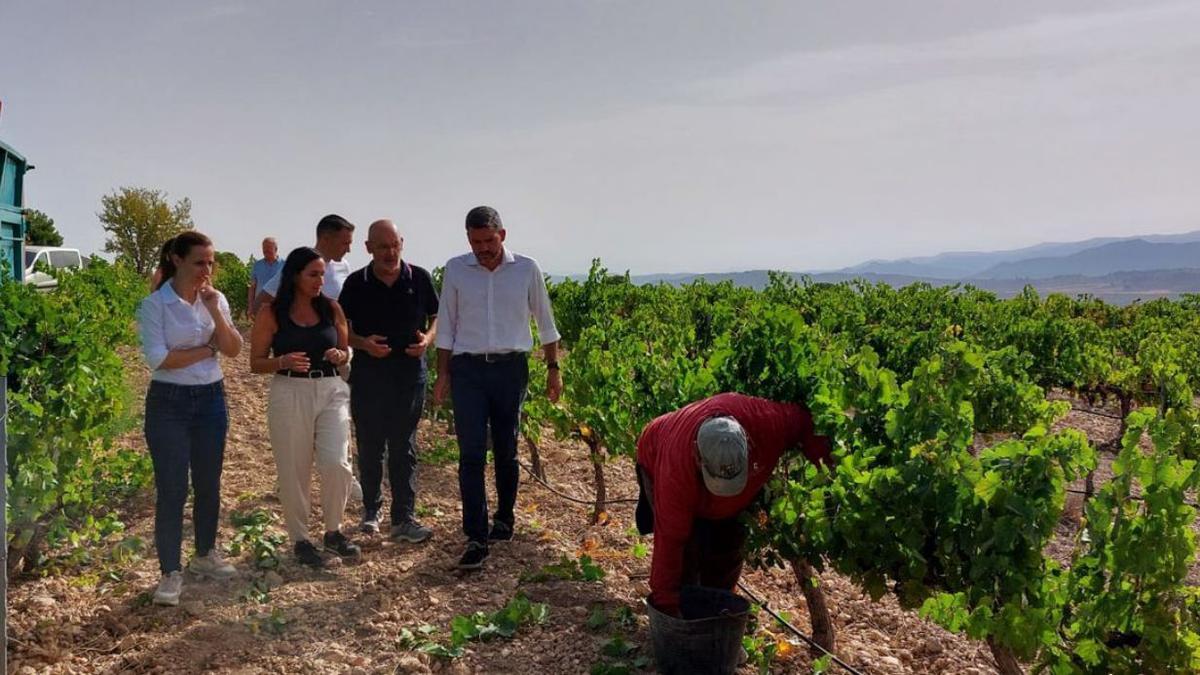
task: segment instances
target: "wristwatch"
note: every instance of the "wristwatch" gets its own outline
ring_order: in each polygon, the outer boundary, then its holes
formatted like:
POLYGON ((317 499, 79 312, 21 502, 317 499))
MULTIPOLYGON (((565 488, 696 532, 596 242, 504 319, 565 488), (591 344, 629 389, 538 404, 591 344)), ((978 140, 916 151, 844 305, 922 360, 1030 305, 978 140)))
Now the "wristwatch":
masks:
POLYGON ((217 346, 212 343, 208 343, 206 346, 211 350, 212 356, 215 358, 218 354, 219 350, 217 346))
POLYGON ((548 361, 546 366, 548 370, 558 370, 560 369, 558 361, 548 361))

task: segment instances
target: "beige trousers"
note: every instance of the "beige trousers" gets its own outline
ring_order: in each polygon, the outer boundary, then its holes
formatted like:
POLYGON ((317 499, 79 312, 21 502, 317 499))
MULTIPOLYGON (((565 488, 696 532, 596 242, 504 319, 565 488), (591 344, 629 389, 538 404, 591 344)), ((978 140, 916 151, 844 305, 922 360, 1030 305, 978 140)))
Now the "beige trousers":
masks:
POLYGON ((278 473, 279 495, 283 508, 285 526, 293 543, 308 539, 308 521, 310 512, 311 470, 315 461, 321 484, 321 500, 325 531, 338 530, 341 525, 353 476, 348 454, 350 429, 349 386, 339 377, 327 377, 312 379, 275 375, 271 383, 268 410, 269 434, 278 473))

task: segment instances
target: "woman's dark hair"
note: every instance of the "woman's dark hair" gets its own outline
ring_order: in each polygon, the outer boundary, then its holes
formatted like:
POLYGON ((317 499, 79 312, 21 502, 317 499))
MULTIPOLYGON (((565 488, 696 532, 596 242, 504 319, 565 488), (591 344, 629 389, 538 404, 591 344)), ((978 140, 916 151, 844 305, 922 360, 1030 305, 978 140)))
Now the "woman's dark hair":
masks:
POLYGON ((160 288, 172 278, 178 270, 171 256, 177 256, 182 259, 186 257, 194 246, 212 246, 212 242, 209 237, 194 230, 187 230, 164 242, 160 250, 159 265, 161 272, 161 278, 156 288, 160 288))
MULTIPOLYGON (((280 273, 280 284, 272 306, 278 326, 283 326, 288 317, 291 306, 296 296, 296 281, 298 276, 313 260, 320 259, 321 255, 314 249, 310 247, 300 247, 291 251, 287 257, 280 273)), ((313 307, 323 323, 332 321, 332 307, 330 301, 323 293, 318 293, 316 297, 312 299, 313 307)))
POLYGON ((174 270, 174 265, 170 258, 170 252, 174 241, 173 237, 164 242, 160 248, 156 271, 158 276, 155 288, 160 288, 168 269, 174 270))

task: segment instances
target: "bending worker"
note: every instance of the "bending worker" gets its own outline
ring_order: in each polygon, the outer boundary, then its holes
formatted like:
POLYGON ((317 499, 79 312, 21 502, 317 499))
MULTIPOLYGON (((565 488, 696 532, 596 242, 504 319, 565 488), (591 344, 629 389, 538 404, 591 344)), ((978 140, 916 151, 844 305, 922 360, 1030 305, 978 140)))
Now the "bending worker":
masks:
POLYGON ((658 417, 645 427, 637 442, 637 471, 640 489, 636 521, 641 534, 654 533, 650 601, 659 611, 679 617, 680 588, 686 584, 732 590, 740 575, 744 559, 745 528, 738 520, 739 513, 753 502, 785 451, 798 447, 810 461, 830 461, 831 446, 828 438, 815 435, 812 417, 807 407, 725 392, 691 404, 679 410, 658 417))

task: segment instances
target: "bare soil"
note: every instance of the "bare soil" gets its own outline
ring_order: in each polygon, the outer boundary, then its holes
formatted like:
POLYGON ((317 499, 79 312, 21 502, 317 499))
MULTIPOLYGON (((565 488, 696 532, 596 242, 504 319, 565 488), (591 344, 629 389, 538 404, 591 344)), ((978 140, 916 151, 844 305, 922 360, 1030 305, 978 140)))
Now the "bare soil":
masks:
MULTIPOLYGON (((585 624, 594 604, 632 608, 639 621, 623 635, 650 657, 649 627, 641 600, 648 592, 649 556, 635 557, 632 504, 613 505, 605 525, 589 526, 590 508, 564 501, 522 474, 515 540, 494 546, 484 570, 464 574, 454 568, 463 546, 455 465, 426 463, 420 468, 418 502, 420 519, 436 531, 433 540, 423 545, 393 544, 384 537, 353 535, 364 546, 362 560, 317 571, 301 567, 285 552, 277 585, 262 604, 241 598, 255 575, 247 558, 235 560, 242 576, 224 584, 187 577, 179 608, 156 607, 147 602, 159 576, 153 550, 153 490, 123 508, 128 531, 149 544, 142 558, 114 570, 98 562, 45 577, 13 579, 9 593, 9 673, 185 673, 215 671, 237 673, 585 673, 602 661, 601 646, 620 630, 614 625, 593 632, 585 624), (545 624, 521 629, 513 638, 470 644, 465 655, 449 662, 401 648, 400 631, 433 624, 444 639, 454 616, 499 609, 519 591, 551 608, 545 624), (602 581, 519 582, 521 573, 581 552, 591 555, 607 573, 602 581), (274 610, 282 622, 266 619, 274 610)), ((866 673, 995 673, 995 664, 985 644, 952 634, 902 609, 890 598, 874 604, 855 584, 837 574, 825 573, 821 578, 837 631, 839 656, 866 673)), ((227 512, 261 507, 278 514, 274 467, 266 432, 267 378, 249 374, 241 361, 225 363, 231 422, 224 475, 221 542, 234 535, 227 512)), ((557 489, 587 499, 594 493, 586 446, 581 443, 553 441, 547 434, 541 446, 550 480, 557 489)), ((807 633, 810 624, 802 596, 790 570, 747 571, 743 581, 807 633)), ((782 641, 772 672, 807 672, 813 656, 763 614, 759 628, 782 641)), ((618 458, 605 467, 611 497, 637 496, 631 462, 618 458)), ((1064 423, 1085 430, 1095 443, 1110 439, 1117 431, 1117 421, 1074 412, 1064 423)), ((418 433, 422 454, 452 445, 445 423, 426 420, 418 433)), ((1069 508, 1054 555, 1065 558, 1073 533, 1069 508)), ((345 524, 348 532, 358 524, 360 505, 351 503, 345 524)), ((132 447, 145 448, 139 431, 123 440, 132 447)), ((313 536, 319 536, 319 500, 314 498, 313 536)), ((190 552, 190 514, 185 523, 185 556, 190 552)), ((106 551, 96 551, 94 559, 102 562, 106 551)), ((134 373, 144 383, 145 371, 134 373)))

